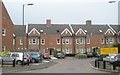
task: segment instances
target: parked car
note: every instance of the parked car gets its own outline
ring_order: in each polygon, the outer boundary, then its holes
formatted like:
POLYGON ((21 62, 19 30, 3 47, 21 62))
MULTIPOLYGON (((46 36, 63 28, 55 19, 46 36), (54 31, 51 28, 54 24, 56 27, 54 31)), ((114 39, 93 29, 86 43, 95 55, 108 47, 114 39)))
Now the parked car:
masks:
POLYGON ((88 58, 92 57, 91 58, 93 57, 93 53, 92 52, 88 52, 87 55, 88 58))
POLYGON ((28 58, 29 58, 29 62, 31 63, 33 61, 31 55, 29 53, 25 52, 26 53, 28 58))
POLYGON ((50 59, 50 57, 49 53, 44 53, 43 56, 44 59, 50 59))
POLYGON ((32 58, 32 62, 35 63, 36 62, 37 63, 43 60, 43 55, 41 53, 37 52, 28 52, 28 53, 32 58))
POLYGON ((16 58, 11 57, 10 54, 5 54, 7 55, 2 56, 0 62, 1 64, 3 59, 4 64, 13 64, 13 60, 16 58))
POLYGON ((29 64, 29 58, 25 52, 24 51, 24 55, 23 57, 23 52, 11 52, 10 56, 16 59, 16 64, 21 65, 23 64, 21 63, 28 64, 29 64), (23 59, 24 56, 24 61, 23 59))
POLYGON ((63 53, 57 53, 56 57, 59 58, 65 58, 65 54, 63 53))

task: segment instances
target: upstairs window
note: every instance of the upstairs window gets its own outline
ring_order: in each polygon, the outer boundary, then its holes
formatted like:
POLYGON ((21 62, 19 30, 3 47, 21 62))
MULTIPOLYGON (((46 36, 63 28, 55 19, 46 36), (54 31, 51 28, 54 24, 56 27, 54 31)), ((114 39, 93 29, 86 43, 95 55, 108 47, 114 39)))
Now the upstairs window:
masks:
POLYGON ((57 39, 57 44, 60 44, 60 39, 57 39))
POLYGON ((15 39, 13 39, 13 45, 15 45, 15 39))
POLYGON ((62 43, 65 44, 65 39, 62 39, 62 43))
POLYGON ((70 42, 70 40, 68 39, 66 39, 66 44, 69 44, 70 42))
POLYGON ((2 36, 6 36, 6 29, 4 28, 2 28, 2 36))
POLYGON ((86 43, 89 44, 90 44, 90 39, 86 39, 86 43))
POLYGON ((23 38, 20 38, 20 45, 23 45, 23 38))
POLYGON ((79 44, 79 39, 76 39, 76 44, 79 44))
POLYGON ((113 43, 113 39, 112 38, 108 38, 107 40, 106 38, 106 44, 110 44, 113 43))
POLYGON ((36 39, 34 37, 32 40, 32 44, 36 44, 36 39))
POLYGON ((80 45, 81 44, 85 44, 85 39, 81 38, 79 40, 80 45))
POLYGON ((101 39, 101 44, 104 44, 104 39, 101 39))
POLYGON ((32 44, 32 39, 29 39, 29 44, 32 44))
POLYGON ((45 43, 45 39, 42 39, 41 42, 42 45, 46 44, 45 43))
POLYGON ((2 51, 5 51, 6 50, 6 46, 3 46, 2 49, 2 51))

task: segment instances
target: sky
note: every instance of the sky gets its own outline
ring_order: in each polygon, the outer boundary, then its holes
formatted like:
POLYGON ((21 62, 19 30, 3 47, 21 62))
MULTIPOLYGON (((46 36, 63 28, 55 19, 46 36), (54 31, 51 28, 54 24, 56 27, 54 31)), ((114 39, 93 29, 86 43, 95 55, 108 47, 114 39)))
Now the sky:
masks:
POLYGON ((23 7, 23 4, 33 3, 34 5, 31 6, 25 5, 24 10, 25 16, 24 14, 25 20, 25 24, 41 24, 46 23, 46 19, 51 19, 52 23, 55 24, 85 24, 85 21, 88 20, 92 20, 92 23, 95 24, 118 24, 118 1, 116 0, 116 2, 114 3, 107 3, 111 0, 3 0, 4 5, 5 5, 8 12, 12 20, 15 25, 22 25, 23 10, 22 5, 23 7))

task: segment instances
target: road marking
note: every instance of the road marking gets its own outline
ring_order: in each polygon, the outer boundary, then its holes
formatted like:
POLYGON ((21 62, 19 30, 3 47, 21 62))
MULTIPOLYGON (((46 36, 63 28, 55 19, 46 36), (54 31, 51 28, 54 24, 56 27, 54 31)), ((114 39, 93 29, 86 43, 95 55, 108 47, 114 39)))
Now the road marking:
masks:
POLYGON ((90 64, 92 63, 89 63, 92 68, 97 70, 98 68, 95 67, 90 64))
POLYGON ((42 62, 51 62, 49 61, 43 60, 45 61, 42 62))

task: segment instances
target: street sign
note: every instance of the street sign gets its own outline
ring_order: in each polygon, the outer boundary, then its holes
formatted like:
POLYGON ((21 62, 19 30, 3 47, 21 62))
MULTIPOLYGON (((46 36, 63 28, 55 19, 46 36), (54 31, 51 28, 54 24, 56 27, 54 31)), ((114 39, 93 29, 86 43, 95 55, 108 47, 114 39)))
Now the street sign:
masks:
POLYGON ((100 53, 101 55, 112 54, 118 54, 118 48, 117 47, 114 47, 110 48, 100 48, 100 53))

